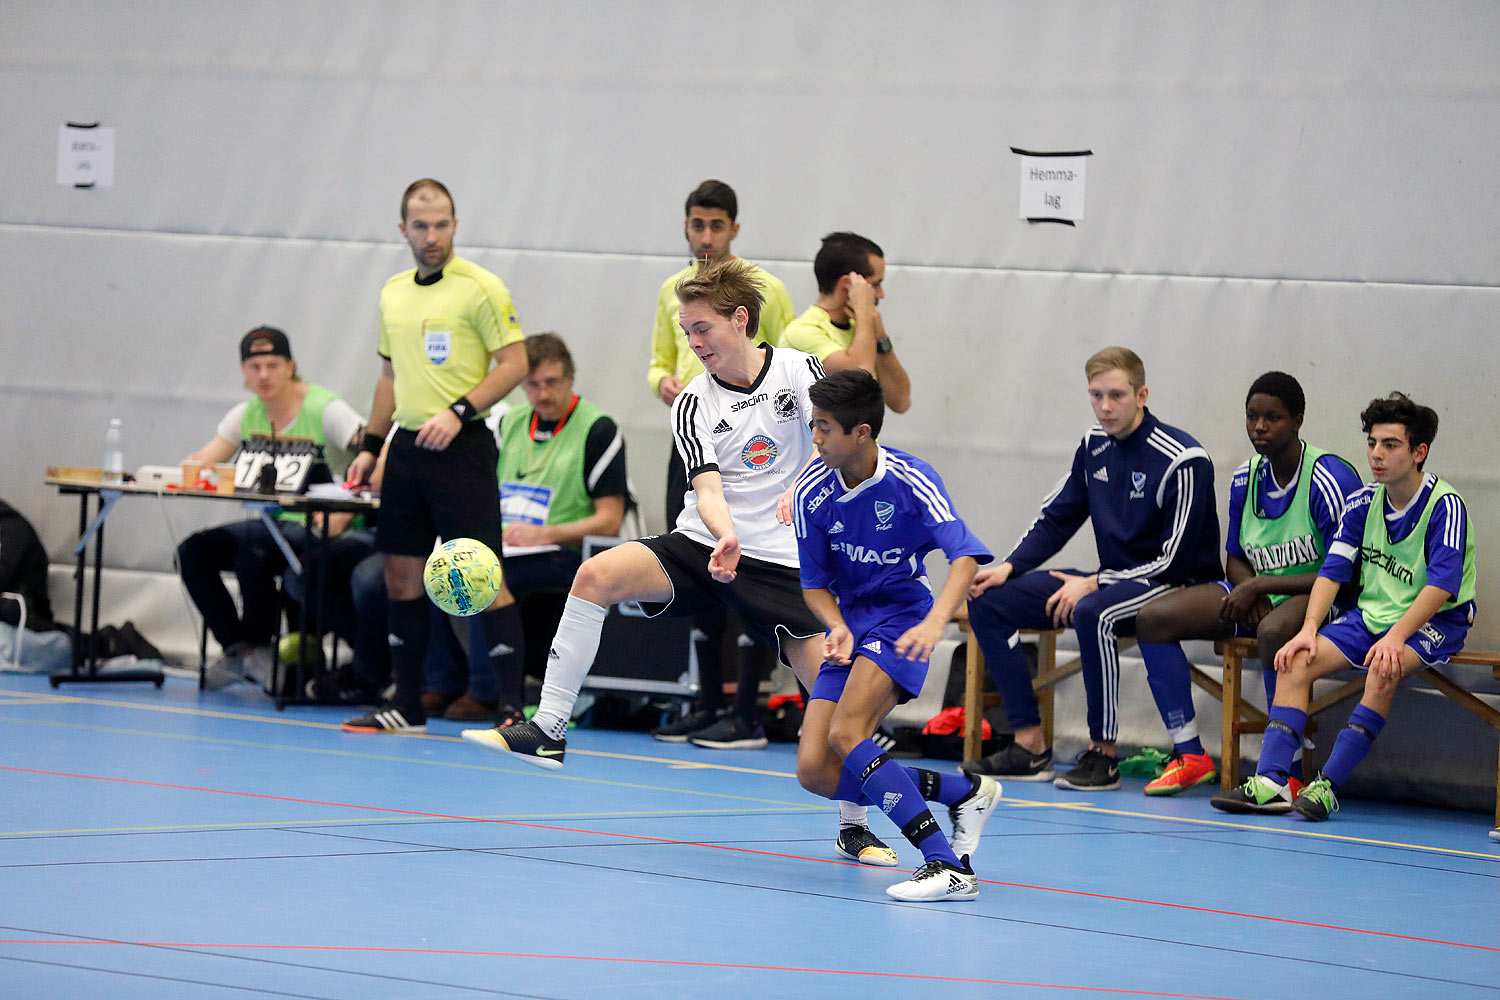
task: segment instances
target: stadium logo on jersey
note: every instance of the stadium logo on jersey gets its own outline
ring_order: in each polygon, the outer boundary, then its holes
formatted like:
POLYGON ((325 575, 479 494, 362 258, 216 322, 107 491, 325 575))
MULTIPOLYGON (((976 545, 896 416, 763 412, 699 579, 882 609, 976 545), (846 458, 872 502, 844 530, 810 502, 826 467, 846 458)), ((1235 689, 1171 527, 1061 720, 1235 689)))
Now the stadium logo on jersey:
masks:
POLYGON ((426 357, 432 364, 439 365, 444 363, 450 355, 451 341, 451 334, 447 331, 429 330, 424 332, 424 341, 426 357))
POLYGON ((721 434, 726 433, 732 430, 732 426, 728 424, 727 420, 721 419, 711 432, 714 434, 721 434))
POLYGON ((878 655, 882 650, 881 642, 877 639, 863 645, 862 648, 878 655))
MULTIPOLYGON (((778 447, 775 441, 764 435, 756 435, 747 442, 742 449, 740 459, 746 468, 757 471, 770 468, 776 461, 778 454, 778 447)), ((766 395, 762 394, 760 398, 764 399, 766 395)))
POLYGON ((1131 475, 1133 489, 1129 495, 1129 499, 1139 499, 1144 498, 1144 491, 1147 480, 1146 474, 1141 472, 1132 472, 1131 475))
POLYGON ((738 412, 743 409, 755 406, 769 398, 767 394, 763 392, 735 403, 731 407, 731 412, 738 412))
POLYGON ((842 533, 845 529, 841 521, 835 521, 826 533, 830 535, 842 533))
POLYGON ((1107 468, 1101 467, 1092 474, 1092 478, 1101 482, 1108 483, 1109 479, 1107 471, 1107 468))
MULTIPOLYGON (((810 500, 807 505, 807 513, 812 513, 830 496, 835 492, 834 485, 828 484, 810 500)), ((842 530, 841 523, 838 530, 842 530)))
POLYGON ((781 389, 774 395, 773 406, 777 422, 784 422, 794 419, 797 415, 797 398, 795 392, 790 389, 781 389))

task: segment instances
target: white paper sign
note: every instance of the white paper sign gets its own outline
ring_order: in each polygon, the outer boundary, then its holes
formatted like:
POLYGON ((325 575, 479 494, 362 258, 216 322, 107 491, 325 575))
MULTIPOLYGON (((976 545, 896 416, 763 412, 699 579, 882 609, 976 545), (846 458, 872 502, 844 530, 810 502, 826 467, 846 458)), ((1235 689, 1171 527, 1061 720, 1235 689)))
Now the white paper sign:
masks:
POLYGON ((1023 153, 1020 157, 1019 217, 1023 219, 1075 222, 1083 218, 1084 213, 1087 154, 1049 155, 1038 156, 1023 153))
POLYGON ((59 127, 57 181, 60 186, 95 187, 106 188, 113 186, 115 147, 115 131, 114 127, 82 126, 69 123, 59 127))

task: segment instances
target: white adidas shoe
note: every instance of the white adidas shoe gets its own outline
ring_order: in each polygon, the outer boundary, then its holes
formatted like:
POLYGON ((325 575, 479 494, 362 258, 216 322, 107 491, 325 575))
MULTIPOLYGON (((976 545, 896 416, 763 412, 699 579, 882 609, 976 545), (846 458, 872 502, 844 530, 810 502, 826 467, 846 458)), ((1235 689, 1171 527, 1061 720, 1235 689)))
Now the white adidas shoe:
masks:
POLYGON ((886 893, 897 900, 917 902, 959 901, 976 899, 978 895, 977 876, 969 865, 967 857, 961 857, 961 868, 939 860, 927 862, 916 871, 911 879, 888 887, 886 893))
POLYGON ((952 832, 949 839, 954 853, 960 857, 971 856, 979 845, 982 828, 989 817, 1002 793, 1002 785, 992 778, 982 775, 971 775, 976 783, 972 793, 949 809, 952 832))

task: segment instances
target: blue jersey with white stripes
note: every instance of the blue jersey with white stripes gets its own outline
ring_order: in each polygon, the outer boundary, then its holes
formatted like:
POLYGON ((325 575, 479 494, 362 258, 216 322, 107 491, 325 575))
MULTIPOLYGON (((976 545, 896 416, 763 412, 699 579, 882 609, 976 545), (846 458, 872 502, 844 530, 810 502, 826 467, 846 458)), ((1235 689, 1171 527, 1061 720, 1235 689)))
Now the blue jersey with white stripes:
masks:
MULTIPOLYGON (((1438 587, 1453 595, 1460 594, 1464 569, 1464 556, 1469 533, 1467 511, 1462 499, 1455 493, 1441 498, 1432 511, 1424 542, 1427 566, 1427 584, 1438 587)), ((1377 484, 1369 484, 1352 496, 1346 505, 1334 543, 1330 548, 1319 574, 1341 584, 1351 581, 1359 555, 1377 484)), ((1399 542, 1407 538, 1419 523, 1438 478, 1427 472, 1418 491, 1403 510, 1394 510, 1387 498, 1380 516, 1385 516, 1390 541, 1399 542)), ((1464 609, 1471 617, 1473 601, 1464 609)))
MULTIPOLYGON (((1324 453, 1313 463, 1313 483, 1307 497, 1311 516, 1322 538, 1324 553, 1329 550, 1337 533, 1345 501, 1363 487, 1359 475, 1347 461, 1331 453, 1324 453)), ((1274 521, 1283 516, 1296 496, 1298 484, 1296 479, 1284 487, 1278 487, 1266 461, 1254 486, 1254 509, 1259 517, 1274 521)), ((1240 530, 1245 502, 1250 495, 1250 462, 1246 461, 1234 472, 1231 480, 1225 550, 1228 554, 1245 558, 1245 553, 1240 543, 1240 530)))
POLYGON ((803 588, 830 590, 838 599, 842 614, 869 621, 871 609, 930 607, 933 599, 925 574, 924 556, 940 547, 950 561, 967 555, 983 564, 992 561, 991 553, 956 514, 940 477, 926 462, 900 450, 881 446, 874 475, 852 488, 847 488, 840 473, 816 459, 799 477, 796 486, 794 516, 803 588))
POLYGON ((1127 580, 1185 584, 1222 579, 1212 463, 1206 451, 1189 435, 1158 420, 1148 409, 1140 426, 1123 440, 1116 440, 1095 424, 1077 448, 1071 469, 1044 501, 1039 515, 1006 559, 1017 576, 1035 569, 1059 551, 1085 522, 1091 520, 1099 561, 1098 583, 1102 586, 1127 580))

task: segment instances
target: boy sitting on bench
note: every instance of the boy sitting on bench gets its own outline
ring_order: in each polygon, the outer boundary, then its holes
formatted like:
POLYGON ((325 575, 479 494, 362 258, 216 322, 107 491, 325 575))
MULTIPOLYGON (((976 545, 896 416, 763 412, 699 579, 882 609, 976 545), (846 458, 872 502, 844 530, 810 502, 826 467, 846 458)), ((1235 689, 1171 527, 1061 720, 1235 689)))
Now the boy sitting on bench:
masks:
POLYGON ((1425 667, 1443 663, 1461 650, 1474 619, 1475 563, 1465 503, 1449 484, 1422 469, 1439 422, 1436 412, 1398 392, 1371 402, 1361 415, 1373 483, 1352 496, 1344 509, 1338 533, 1312 589, 1302 629, 1275 654, 1277 682, 1257 772, 1241 786, 1210 801, 1227 813, 1284 813, 1294 810, 1313 821, 1325 820, 1338 809, 1336 791, 1366 754, 1383 727, 1397 687, 1405 677, 1425 667), (1367 669, 1363 697, 1338 737, 1323 771, 1293 798, 1287 784, 1293 753, 1302 742, 1313 681, 1351 667, 1367 669), (1355 609, 1319 629, 1341 585, 1350 581, 1358 568, 1361 582, 1355 609))

